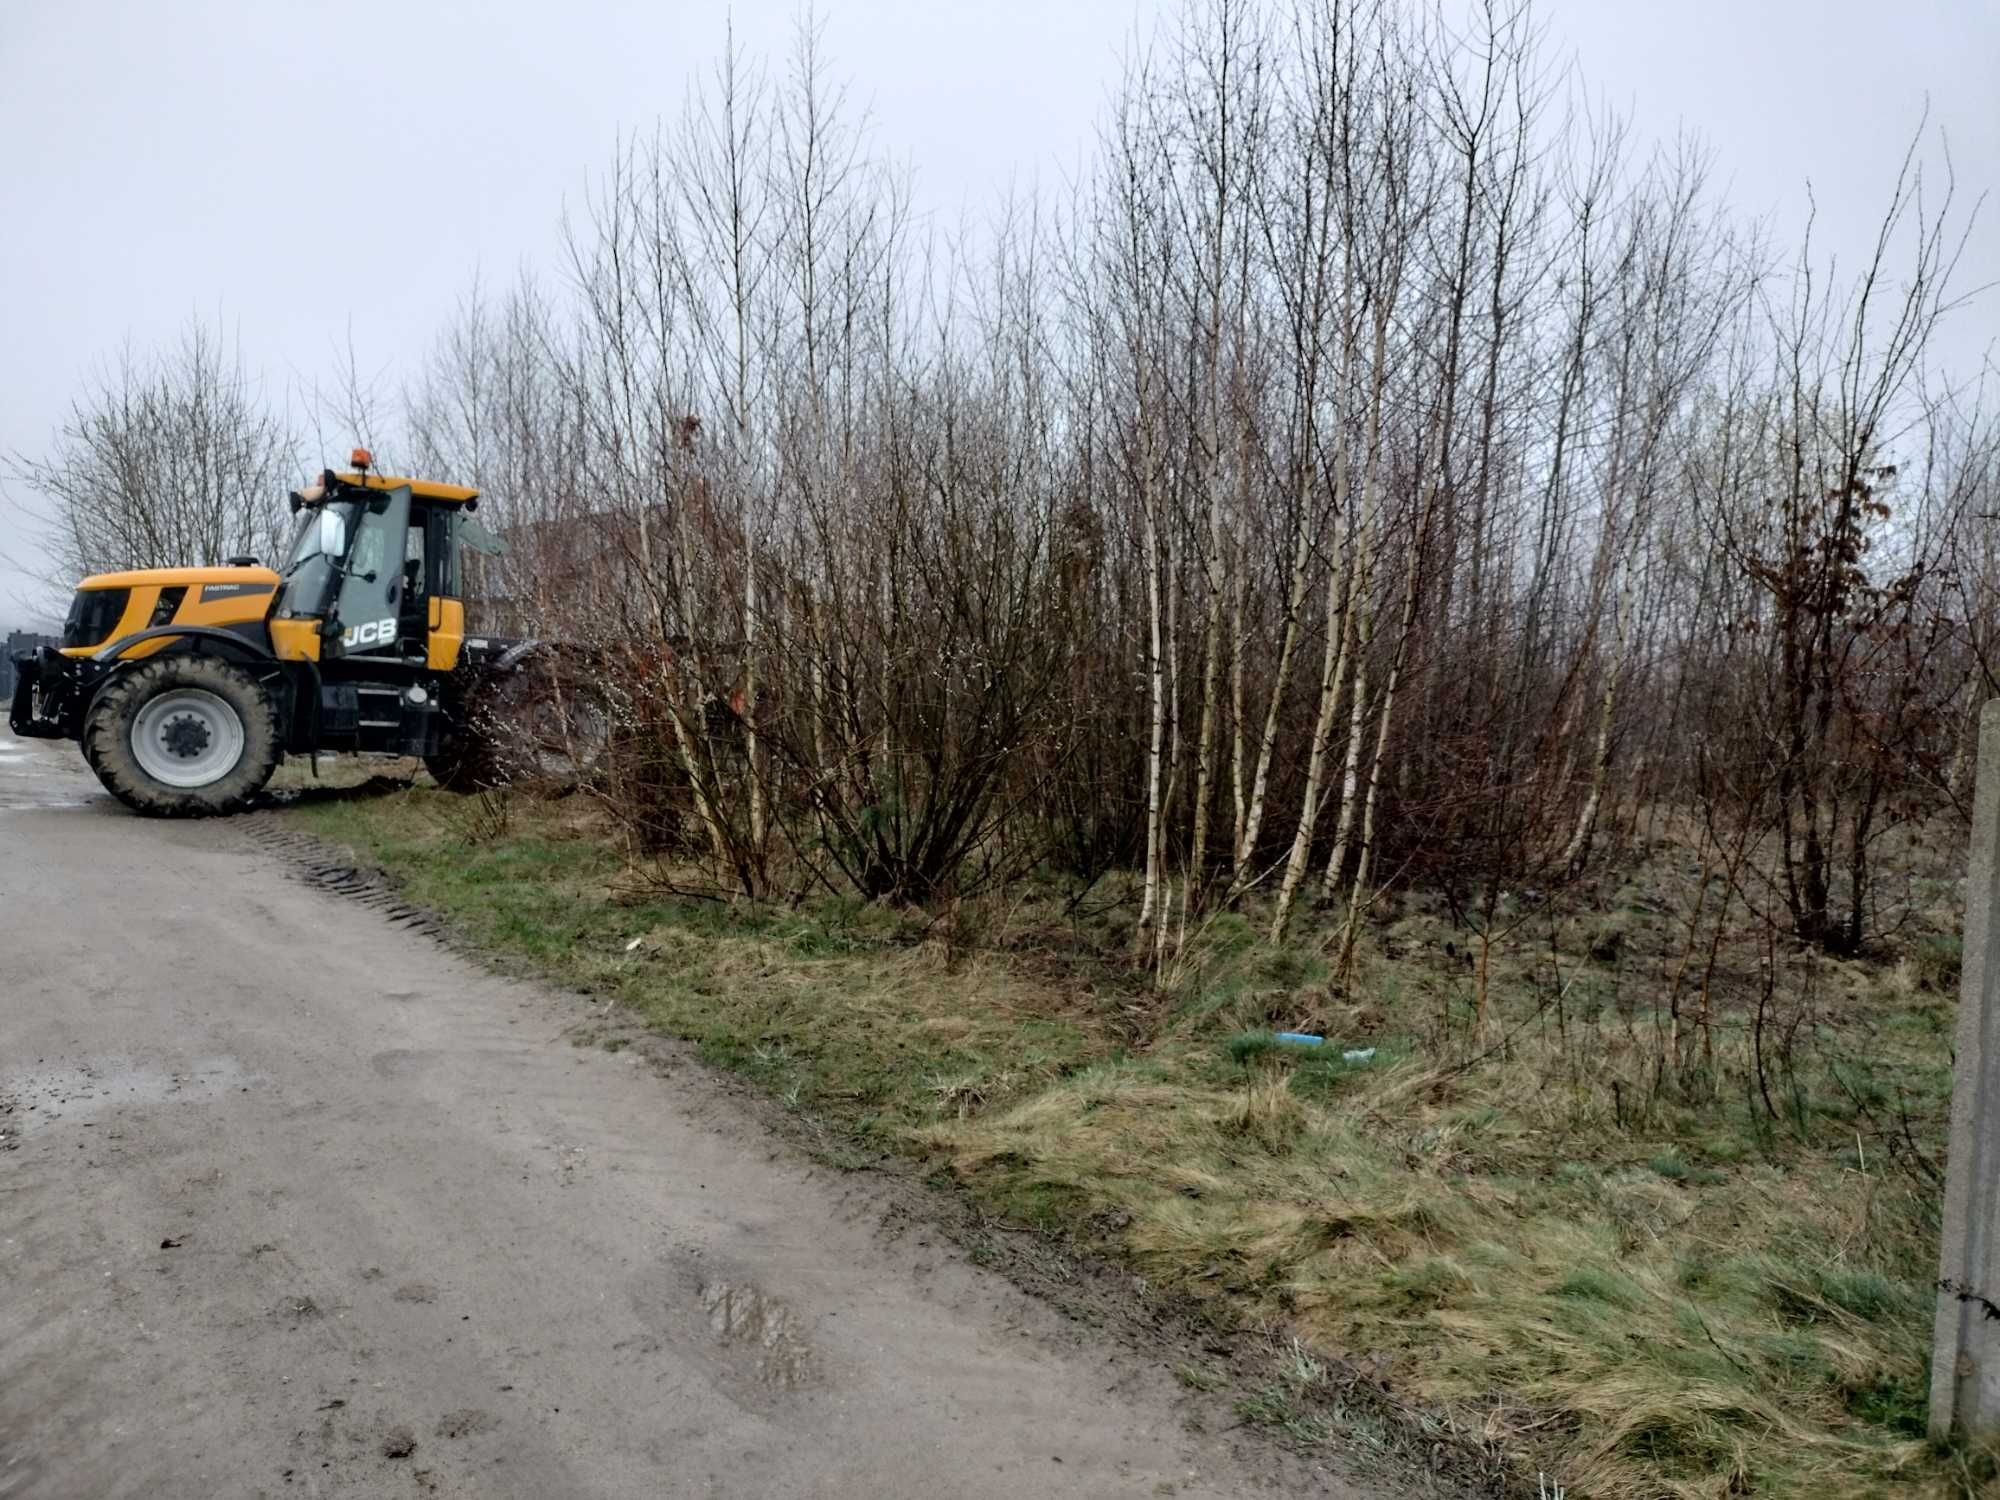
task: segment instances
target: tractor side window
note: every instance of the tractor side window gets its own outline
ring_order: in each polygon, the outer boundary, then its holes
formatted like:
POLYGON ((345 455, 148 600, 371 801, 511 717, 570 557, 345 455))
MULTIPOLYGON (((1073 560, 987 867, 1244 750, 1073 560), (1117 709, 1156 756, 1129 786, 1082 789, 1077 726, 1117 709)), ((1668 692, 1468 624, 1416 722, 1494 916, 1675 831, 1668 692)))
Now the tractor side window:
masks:
POLYGON ((461 512, 453 517, 452 550, 453 597, 464 597, 468 593, 477 593, 482 597, 491 597, 499 587, 499 571, 494 561, 506 555, 508 546, 470 514, 461 512))
POLYGON ((279 618, 319 618, 325 615, 336 580, 339 557, 329 557, 322 549, 328 533, 323 520, 329 514, 339 517, 344 531, 351 532, 363 507, 351 501, 329 501, 322 507, 307 508, 300 519, 298 532, 283 574, 277 610, 279 618))
POLYGON ((407 595, 419 598, 426 596, 428 592, 425 565, 427 551, 425 521, 423 514, 415 515, 406 533, 404 572, 405 588, 407 595))
POLYGON ((428 555, 427 586, 433 597, 461 598, 455 566, 455 549, 452 542, 453 510, 443 504, 424 507, 425 547, 428 555))

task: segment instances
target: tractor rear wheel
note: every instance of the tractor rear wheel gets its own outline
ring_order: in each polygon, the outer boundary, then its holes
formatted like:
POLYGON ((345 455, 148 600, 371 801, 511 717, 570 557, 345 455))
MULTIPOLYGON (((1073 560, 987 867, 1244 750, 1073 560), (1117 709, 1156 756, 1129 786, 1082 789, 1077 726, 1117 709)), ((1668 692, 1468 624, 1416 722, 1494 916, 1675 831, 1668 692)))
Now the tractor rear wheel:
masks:
POLYGON ((466 687, 451 731, 440 753, 426 759, 426 767, 441 788, 462 792, 519 785, 547 795, 570 791, 588 780, 601 767, 610 738, 612 718, 599 690, 550 661, 533 661, 505 674, 475 680, 466 687))
POLYGON ((222 815, 241 809, 264 787, 282 755, 281 737, 276 714, 262 685, 244 669, 216 657, 171 653, 123 671, 100 690, 90 708, 83 731, 84 755, 104 786, 133 810, 153 816, 192 817, 222 815))
POLYGON ((468 725, 452 730, 440 751, 425 758, 425 767, 439 787, 448 791, 463 793, 496 788, 506 785, 510 778, 497 753, 494 743, 481 726, 468 725))

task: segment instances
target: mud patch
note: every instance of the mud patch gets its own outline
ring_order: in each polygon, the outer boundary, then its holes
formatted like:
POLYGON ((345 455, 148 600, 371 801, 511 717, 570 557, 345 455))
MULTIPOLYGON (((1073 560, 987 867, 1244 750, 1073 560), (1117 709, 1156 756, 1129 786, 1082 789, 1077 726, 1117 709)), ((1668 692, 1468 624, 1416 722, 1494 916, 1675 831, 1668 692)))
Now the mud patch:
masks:
POLYGON ((425 1283, 414 1282, 399 1286, 392 1293, 392 1299, 398 1302, 427 1304, 436 1302, 438 1297, 437 1289, 425 1283))
POLYGON ((805 1383, 811 1371, 811 1354, 795 1314, 783 1303, 746 1284, 712 1281, 701 1286, 700 1299, 712 1334, 720 1344, 755 1354, 758 1377, 769 1385, 793 1390, 805 1383))
POLYGON ((480 1409, 464 1409, 448 1413, 440 1420, 436 1432, 439 1437, 455 1439, 492 1431, 499 1426, 499 1419, 490 1412, 480 1409))
POLYGON ((211 1100, 247 1087, 247 1075, 235 1059, 214 1056, 171 1069, 136 1065, 122 1059, 93 1059, 72 1066, 46 1067, 0 1074, 0 1099, 8 1102, 7 1129, 23 1136, 61 1121, 73 1124, 92 1122, 124 1109, 211 1100))
POLYGON ((433 1063, 435 1056, 432 1052, 396 1049, 377 1052, 370 1057, 370 1066, 377 1075, 386 1079, 393 1079, 410 1076, 428 1067, 433 1063))
POLYGON ((95 797, 96 786, 73 747, 49 742, 16 740, 0 735, 0 813, 82 808, 94 801, 111 806, 109 798, 95 797))
POLYGON ((385 1433, 380 1446, 380 1451, 384 1457, 394 1459, 408 1458, 417 1448, 417 1438, 408 1426, 396 1426, 385 1433))
POLYGON ((280 1321, 296 1325, 320 1319, 324 1316, 323 1310, 312 1297, 303 1295, 291 1295, 282 1299, 274 1310, 274 1316, 280 1321))

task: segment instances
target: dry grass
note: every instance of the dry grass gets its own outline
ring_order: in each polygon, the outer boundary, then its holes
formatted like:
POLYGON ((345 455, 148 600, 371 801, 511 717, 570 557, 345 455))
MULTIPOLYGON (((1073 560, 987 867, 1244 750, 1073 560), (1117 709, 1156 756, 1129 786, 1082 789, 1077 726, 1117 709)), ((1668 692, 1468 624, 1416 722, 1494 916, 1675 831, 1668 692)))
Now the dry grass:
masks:
POLYGON ((375 848, 421 900, 461 915, 476 936, 598 985, 799 1103, 877 1140, 936 1155, 998 1210, 1128 1261, 1154 1286, 1203 1301, 1218 1317, 1295 1336, 1302 1365, 1245 1410, 1305 1441, 1338 1440, 1338 1425, 1299 1402, 1335 1361, 1374 1372, 1393 1394, 1588 1497, 1971 1494, 1991 1467, 1978 1452, 1934 1453, 1921 1441, 1938 1205, 1934 1183, 1949 1089, 1952 944, 1944 912, 1886 962, 1839 964, 1788 952, 1768 986, 1751 947, 1726 952, 1713 975, 1706 1027, 1671 1012, 1678 890, 1670 854, 1564 913, 1523 913, 1497 955, 1487 1024, 1477 1029, 1461 931, 1419 901, 1384 914, 1353 986, 1340 989, 1313 945, 1271 951, 1242 916, 1209 921, 1158 993, 1130 959, 1129 909, 1063 922, 1056 907, 1018 901, 964 917, 948 943, 924 915, 838 905, 807 912, 746 911, 649 895, 589 824, 566 810, 527 810, 504 837, 469 843, 448 799, 418 795, 301 814, 375 848), (1278 1048, 1270 1030, 1323 1028, 1325 1048, 1278 1048))
POLYGON ((1272 1070, 1236 1089, 1150 1082, 1136 1064, 1096 1068, 1012 1109, 929 1132, 970 1181, 997 1181, 1005 1194, 1059 1188, 1130 1215, 1121 1248, 1161 1285, 1234 1303, 1241 1314, 1298 1332, 1315 1349, 1370 1361, 1397 1388, 1475 1409, 1501 1391, 1500 1421, 1472 1412, 1489 1436, 1564 1478, 1576 1495, 1830 1494, 1901 1482, 1924 1449, 1910 1434, 1922 1388, 1929 1300, 1901 1258, 1930 1251, 1905 1225, 1926 1215, 1910 1184, 1889 1177, 1811 1178, 1767 1164, 1741 1166, 1693 1188, 1639 1162, 1536 1172, 1524 1161, 1470 1164, 1483 1150, 1503 1159, 1529 1142, 1500 1114, 1412 1087, 1408 1063, 1336 1104, 1303 1101, 1284 1085, 1296 1072, 1272 1070), (1855 1414, 1869 1399, 1895 1407, 1888 1427, 1855 1414))

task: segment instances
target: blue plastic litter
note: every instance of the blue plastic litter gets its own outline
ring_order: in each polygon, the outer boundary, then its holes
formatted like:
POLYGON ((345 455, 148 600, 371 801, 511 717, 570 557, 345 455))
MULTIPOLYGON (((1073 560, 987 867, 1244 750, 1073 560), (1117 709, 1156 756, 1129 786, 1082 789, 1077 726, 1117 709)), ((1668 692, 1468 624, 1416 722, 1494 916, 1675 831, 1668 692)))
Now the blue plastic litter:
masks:
POLYGON ((1275 1040, 1284 1043, 1316 1046, 1324 1044, 1324 1037, 1319 1035, 1293 1032, 1278 1032, 1275 1040))

